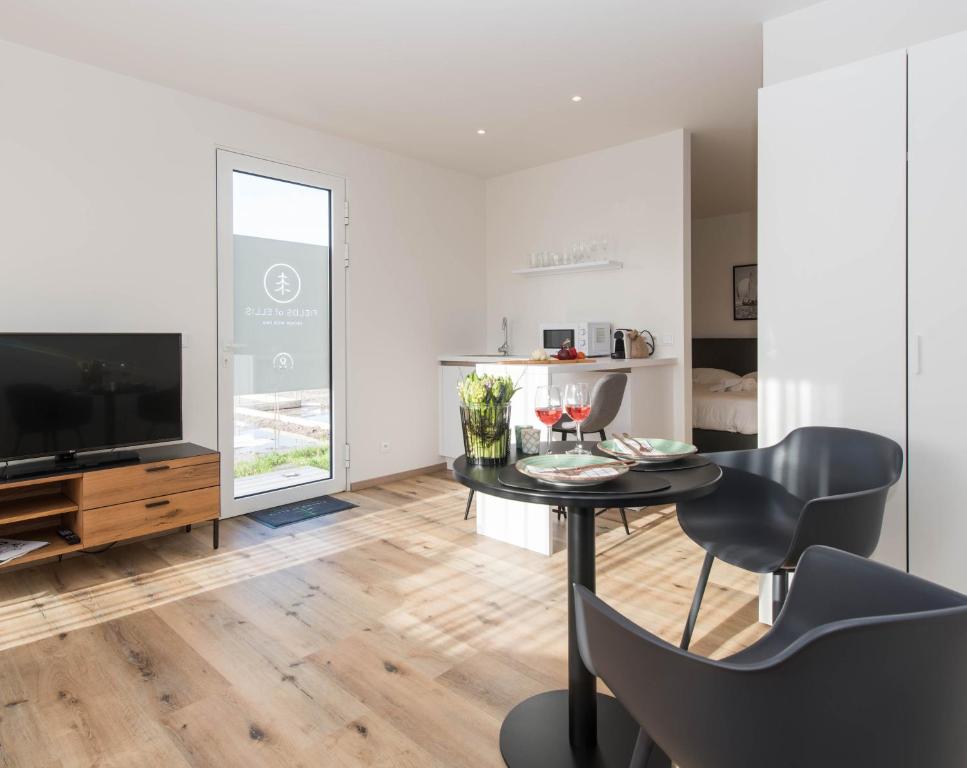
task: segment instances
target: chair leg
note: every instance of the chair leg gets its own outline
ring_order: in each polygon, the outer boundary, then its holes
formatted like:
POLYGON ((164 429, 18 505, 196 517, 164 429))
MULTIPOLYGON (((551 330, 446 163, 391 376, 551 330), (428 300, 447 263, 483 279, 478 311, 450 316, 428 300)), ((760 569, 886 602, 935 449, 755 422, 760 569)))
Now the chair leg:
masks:
POLYGON ((467 500, 465 512, 464 520, 468 520, 471 506, 474 496, 474 490, 470 489, 467 500))
POLYGON ((705 558, 696 588, 694 594, 692 604, 680 645, 683 650, 688 650, 695 625, 714 559, 714 557, 711 553, 707 553, 705 558))
POLYGON ((646 768, 648 761, 653 749, 654 743, 648 734, 643 729, 639 729, 639 731, 631 760, 629 764, 629 768, 646 768))
POLYGON ((626 532, 626 534, 630 536, 630 531, 626 514, 626 510, 623 507, 619 509, 620 516, 626 532))
POLYGON ((789 571, 782 570, 777 572, 773 573, 772 584, 772 620, 775 622, 785 602, 789 587, 789 571))

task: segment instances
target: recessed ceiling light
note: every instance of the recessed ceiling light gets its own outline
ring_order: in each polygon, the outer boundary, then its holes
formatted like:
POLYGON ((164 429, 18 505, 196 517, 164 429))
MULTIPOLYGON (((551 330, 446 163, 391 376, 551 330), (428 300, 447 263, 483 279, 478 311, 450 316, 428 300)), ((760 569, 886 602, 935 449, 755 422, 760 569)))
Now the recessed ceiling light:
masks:
POLYGON ((480 135, 484 135, 486 134, 486 130, 481 128, 477 130, 477 134, 480 135))
POLYGON ((571 101, 577 103, 577 102, 581 102, 583 98, 581 95, 574 95, 571 97, 571 101))

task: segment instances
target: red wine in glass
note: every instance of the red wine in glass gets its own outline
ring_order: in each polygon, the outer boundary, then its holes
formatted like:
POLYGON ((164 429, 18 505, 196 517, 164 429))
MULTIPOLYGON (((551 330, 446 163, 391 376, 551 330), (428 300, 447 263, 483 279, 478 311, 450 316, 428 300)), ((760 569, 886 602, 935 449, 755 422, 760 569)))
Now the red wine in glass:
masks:
POLYGON ((568 383, 565 389, 564 404, 566 412, 576 425, 578 445, 567 452, 570 454, 585 455, 591 453, 580 444, 583 440, 582 423, 587 419, 591 412, 590 388, 586 382, 568 383))
POLYGON ((591 410, 591 406, 589 405, 584 406, 578 405, 568 405, 566 408, 566 412, 571 419, 576 422, 582 422, 586 420, 590 414, 591 410))
POLYGON ((535 399, 535 413, 538 419, 547 427, 548 436, 547 443, 550 444, 552 435, 551 427, 559 420, 563 413, 561 393, 559 387, 552 385, 538 386, 535 399))
POLYGON ((552 407, 536 408, 535 411, 537 417, 545 426, 551 426, 559 420, 563 412, 560 406, 552 407))

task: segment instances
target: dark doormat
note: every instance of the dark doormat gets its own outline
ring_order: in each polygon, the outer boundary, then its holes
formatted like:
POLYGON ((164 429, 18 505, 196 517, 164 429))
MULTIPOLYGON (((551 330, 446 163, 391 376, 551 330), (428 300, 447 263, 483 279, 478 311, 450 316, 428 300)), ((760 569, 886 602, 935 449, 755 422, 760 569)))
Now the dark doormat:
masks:
POLYGON ((322 496, 313 499, 279 506, 251 513, 247 516, 268 527, 277 528, 356 507, 353 503, 328 496, 322 496))

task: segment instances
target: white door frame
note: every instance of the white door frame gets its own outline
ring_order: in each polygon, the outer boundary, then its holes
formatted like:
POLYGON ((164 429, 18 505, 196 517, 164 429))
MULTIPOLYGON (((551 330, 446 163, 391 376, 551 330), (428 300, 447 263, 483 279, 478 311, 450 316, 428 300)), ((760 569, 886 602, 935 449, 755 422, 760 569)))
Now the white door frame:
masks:
POLYGON ((256 157, 225 148, 216 148, 216 217, 218 313, 218 447, 221 453, 221 516, 225 518, 348 489, 347 372, 347 222, 347 185, 344 177, 256 157), (306 483, 283 489, 234 499, 234 422, 233 407, 234 385, 234 291, 232 195, 235 170, 330 190, 330 393, 331 404, 330 463, 331 479, 306 483))

